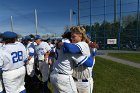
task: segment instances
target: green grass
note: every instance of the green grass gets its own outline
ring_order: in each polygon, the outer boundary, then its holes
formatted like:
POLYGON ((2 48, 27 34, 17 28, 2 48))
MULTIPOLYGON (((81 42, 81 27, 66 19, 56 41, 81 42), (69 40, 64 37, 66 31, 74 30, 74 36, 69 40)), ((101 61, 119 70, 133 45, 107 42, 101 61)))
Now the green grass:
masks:
POLYGON ((55 92, 53 91, 53 87, 51 83, 49 81, 48 86, 51 91, 51 93, 55 92))
POLYGON ((96 63, 94 67, 94 93, 140 93, 140 69, 135 68, 125 65, 108 60, 101 58, 97 57, 96 59, 96 63))
POLYGON ((140 63, 140 53, 110 53, 107 55, 114 57, 126 60, 131 61, 136 63, 140 63))
MULTIPOLYGON (((140 93, 140 69, 139 69, 125 65, 108 60, 98 57, 96 57, 96 63, 94 67, 94 89, 93 87, 94 92, 92 93, 140 93)), ((27 93, 40 93, 40 89, 39 87, 35 87, 31 86, 32 87, 28 88, 32 90, 32 92, 28 91, 27 93)), ((49 81, 48 87, 49 85, 50 90, 53 91, 53 88, 49 81)), ((37 86, 36 84, 35 86, 37 86)), ((50 93, 49 91, 48 93, 50 93)))

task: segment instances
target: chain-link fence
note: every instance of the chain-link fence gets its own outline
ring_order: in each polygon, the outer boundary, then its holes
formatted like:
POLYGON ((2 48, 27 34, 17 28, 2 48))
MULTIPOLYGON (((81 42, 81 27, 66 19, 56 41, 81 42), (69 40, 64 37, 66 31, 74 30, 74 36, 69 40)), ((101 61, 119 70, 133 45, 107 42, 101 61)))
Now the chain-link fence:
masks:
POLYGON ((140 7, 139 6, 140 3, 139 0, 80 0, 80 4, 79 2, 80 7, 79 12, 80 10, 80 25, 81 25, 85 26, 86 30, 91 33, 92 37, 92 41, 97 41, 100 46, 101 49, 113 49, 111 48, 118 49, 134 49, 134 50, 139 47, 140 43, 140 26, 139 16, 140 18, 139 11, 140 7), (116 39, 118 43, 114 44, 107 44, 107 39, 116 39))

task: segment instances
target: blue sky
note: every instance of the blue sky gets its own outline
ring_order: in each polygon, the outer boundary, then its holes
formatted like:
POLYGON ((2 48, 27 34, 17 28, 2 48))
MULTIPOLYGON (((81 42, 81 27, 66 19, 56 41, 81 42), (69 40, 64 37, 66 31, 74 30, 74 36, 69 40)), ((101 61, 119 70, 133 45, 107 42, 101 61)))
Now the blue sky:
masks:
MULTIPOLYGON (((20 34, 26 35, 31 33, 34 34, 35 32, 35 24, 34 9, 38 10, 37 11, 38 17, 38 24, 39 22, 38 28, 39 34, 54 33, 55 33, 58 35, 62 34, 64 32, 64 28, 65 26, 70 24, 69 22, 70 16, 69 18, 69 13, 70 9, 75 9, 73 8, 77 7, 76 0, 0 0, 0 32, 3 32, 7 30, 11 30, 10 20, 10 16, 13 16, 13 23, 14 31, 20 34)), ((73 25, 77 22, 73 21, 73 24, 73 25)), ((75 17, 73 17, 73 20, 74 20, 75 17)))
MULTIPOLYGON (((91 8, 92 12, 92 24, 94 24, 96 22, 103 22, 104 18, 104 0, 90 0, 93 2, 91 2, 92 4, 91 3, 92 10, 91 8)), ((138 0, 121 0, 122 2, 122 16, 125 16, 131 14, 133 15, 135 11, 136 14, 137 8, 137 4, 138 0)), ((80 0, 83 1, 88 1, 88 2, 85 2, 81 4, 81 7, 82 9, 80 13, 81 13, 81 24, 90 24, 90 20, 89 18, 90 12, 89 8, 89 0, 80 0), (87 17, 84 16, 89 16, 87 17)), ((106 1, 106 5, 105 12, 106 13, 105 17, 106 21, 113 22, 114 16, 114 0, 105 0, 106 1)), ((117 14, 117 18, 119 18, 120 8, 120 0, 115 0, 117 1, 116 5, 117 3, 117 10, 116 8, 117 14)))
MULTIPOLYGON (((56 33, 56 35, 61 35, 64 31, 64 27, 68 25, 69 27, 70 23, 70 19, 69 15, 70 9, 73 9, 75 12, 77 9, 77 0, 0 0, 0 32, 5 32, 3 31, 11 30, 10 20, 10 16, 13 16, 13 20, 14 30, 15 32, 22 35, 35 34, 35 21, 34 10, 37 9, 38 17, 38 24, 39 22, 38 29, 40 35, 48 34, 52 33, 52 34, 56 33)), ((103 0, 92 0, 92 22, 94 25, 94 22, 102 22, 103 20, 103 15, 102 15, 104 11, 103 7, 104 3, 103 0)), ((81 24, 89 24, 89 0, 81 0, 81 12, 80 10, 81 16, 81 21, 80 19, 81 24), (83 17, 83 16, 87 16, 88 17, 83 17)), ((125 12, 129 12, 131 15, 131 11, 136 11, 137 1, 138 0, 122 0, 122 4, 124 4, 122 7, 122 11, 125 12), (128 4, 131 3, 132 1, 132 4, 128 4), (127 2, 127 6, 126 4, 127 2)), ((106 5, 109 7, 106 7, 106 13, 109 15, 106 15, 106 20, 111 21, 113 20, 113 0, 106 0, 106 5)), ((72 16, 72 24, 75 25, 77 24, 77 14, 72 16)), ((117 0, 118 7, 117 8, 117 12, 119 12, 119 1, 121 0, 117 0)), ((127 13, 123 13, 123 15, 127 15, 127 13)))

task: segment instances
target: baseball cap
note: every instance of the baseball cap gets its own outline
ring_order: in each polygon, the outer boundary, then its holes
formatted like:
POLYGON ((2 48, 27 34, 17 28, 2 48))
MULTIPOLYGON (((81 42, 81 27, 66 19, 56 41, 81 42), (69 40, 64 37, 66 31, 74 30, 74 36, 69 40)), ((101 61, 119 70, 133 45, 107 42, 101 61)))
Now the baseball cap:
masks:
POLYGON ((48 41, 47 39, 47 42, 51 42, 53 41, 49 39, 48 41))
POLYGON ((40 35, 35 35, 35 40, 40 39, 42 39, 40 35))
POLYGON ((13 38, 17 38, 17 34, 14 32, 9 31, 5 31, 2 35, 3 38, 10 38, 8 39, 13 38))
POLYGON ((31 37, 29 36, 25 36, 25 40, 31 40, 31 37))

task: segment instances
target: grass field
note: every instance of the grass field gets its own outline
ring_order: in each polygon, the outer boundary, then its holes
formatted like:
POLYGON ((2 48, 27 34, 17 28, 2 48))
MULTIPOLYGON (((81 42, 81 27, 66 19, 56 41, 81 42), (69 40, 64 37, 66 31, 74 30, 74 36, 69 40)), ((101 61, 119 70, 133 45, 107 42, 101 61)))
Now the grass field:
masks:
MULTIPOLYGON (((135 68, 125 65, 108 60, 98 57, 96 57, 96 63, 94 67, 94 92, 92 93, 140 93, 140 69, 135 68)), ((34 84, 36 85, 31 86, 26 90, 28 90, 27 93, 40 93, 40 88, 42 87, 37 85, 39 84, 34 84)), ((50 87, 51 91, 53 91, 53 88, 51 84, 49 82, 49 89, 50 87)), ((47 93, 51 93, 52 92, 47 92, 47 93)))
POLYGON ((114 57, 126 60, 132 61, 136 63, 140 63, 140 53, 110 53, 107 55, 114 57))
POLYGON ((121 64, 108 60, 97 57, 96 59, 96 63, 94 69, 94 93, 140 93, 140 69, 138 69, 125 65, 121 64))

